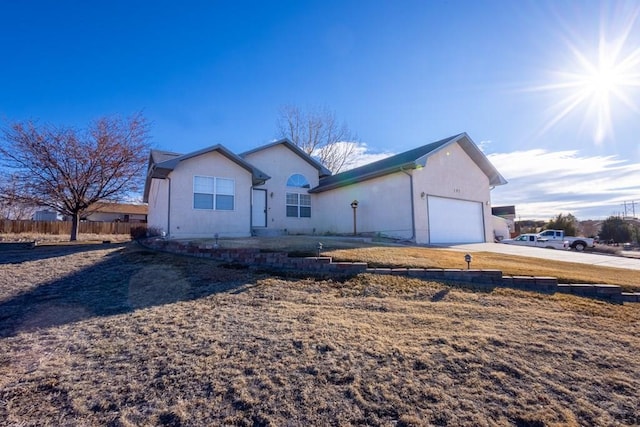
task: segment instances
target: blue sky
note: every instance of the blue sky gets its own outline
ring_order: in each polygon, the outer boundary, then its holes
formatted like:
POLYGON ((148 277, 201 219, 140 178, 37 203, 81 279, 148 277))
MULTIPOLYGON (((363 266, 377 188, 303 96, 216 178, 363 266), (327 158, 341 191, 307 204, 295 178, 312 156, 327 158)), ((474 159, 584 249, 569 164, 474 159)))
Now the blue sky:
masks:
POLYGON ((404 151, 463 131, 470 134, 510 183, 492 191, 493 205, 514 204, 521 219, 548 218, 559 213, 572 213, 581 219, 600 218, 624 211, 623 202, 640 201, 640 10, 638 2, 606 1, 330 1, 219 2, 108 1, 0 1, 0 44, 4 48, 0 69, 0 121, 36 119, 42 122, 80 126, 102 115, 129 115, 141 110, 152 123, 152 136, 155 147, 184 153, 220 142, 238 153, 276 138, 278 110, 285 104, 307 109, 328 107, 354 131, 366 147, 363 156, 404 151), (590 65, 599 74, 607 73, 607 82, 594 84, 590 65))

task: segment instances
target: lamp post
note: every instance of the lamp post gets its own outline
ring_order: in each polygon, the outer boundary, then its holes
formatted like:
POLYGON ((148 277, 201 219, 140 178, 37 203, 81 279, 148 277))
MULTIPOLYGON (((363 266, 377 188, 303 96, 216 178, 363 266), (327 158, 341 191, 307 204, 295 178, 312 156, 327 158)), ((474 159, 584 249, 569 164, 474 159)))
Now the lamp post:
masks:
POLYGON ((353 233, 354 237, 357 233, 356 220, 356 210, 358 206, 358 201, 354 199, 350 205, 352 207, 353 211, 353 233))
POLYGON ((472 257, 469 253, 465 254, 464 258, 467 264, 467 269, 470 269, 470 264, 472 260, 472 257))

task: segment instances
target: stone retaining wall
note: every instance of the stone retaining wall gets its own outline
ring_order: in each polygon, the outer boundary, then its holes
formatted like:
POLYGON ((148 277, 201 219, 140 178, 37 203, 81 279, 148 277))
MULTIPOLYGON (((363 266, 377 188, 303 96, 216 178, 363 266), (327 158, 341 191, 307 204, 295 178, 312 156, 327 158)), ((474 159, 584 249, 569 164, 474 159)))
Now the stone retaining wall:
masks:
POLYGON ((619 285, 559 284, 556 277, 516 276, 504 276, 500 270, 486 269, 469 269, 395 268, 369 268, 365 262, 333 262, 332 257, 290 257, 285 252, 263 252, 254 248, 220 248, 213 245, 202 245, 159 239, 145 239, 141 244, 152 249, 168 252, 208 258, 228 263, 242 265, 255 269, 265 269, 291 273, 338 277, 347 277, 362 273, 398 275, 426 280, 455 282, 484 287, 505 287, 529 291, 548 293, 565 293, 617 302, 640 302, 640 293, 623 293, 619 285))

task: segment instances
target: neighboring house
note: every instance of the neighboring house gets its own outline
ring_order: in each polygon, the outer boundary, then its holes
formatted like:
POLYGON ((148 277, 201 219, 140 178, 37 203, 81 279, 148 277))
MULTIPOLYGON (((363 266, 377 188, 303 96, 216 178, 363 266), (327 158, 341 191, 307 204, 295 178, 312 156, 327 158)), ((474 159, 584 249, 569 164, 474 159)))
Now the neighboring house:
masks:
POLYGON ((149 226, 161 228, 171 238, 184 238, 222 236, 237 237, 266 232, 297 234, 352 234, 355 226, 358 234, 366 233, 409 240, 422 244, 494 241, 490 191, 494 186, 506 184, 505 180, 468 136, 464 133, 335 175, 286 139, 237 155, 218 145, 184 155, 156 150, 151 151, 143 201, 149 204, 149 226), (357 209, 352 209, 352 202, 357 200, 357 209))
POLYGON ((61 219, 61 215, 54 211, 49 209, 45 209, 43 210, 39 210, 33 213, 32 220, 37 221, 57 221, 61 219))
POLYGON ((81 217, 84 220, 98 222, 120 222, 143 223, 147 222, 147 217, 148 209, 146 205, 136 204, 108 203, 109 202, 98 202, 90 207, 90 211, 81 217))

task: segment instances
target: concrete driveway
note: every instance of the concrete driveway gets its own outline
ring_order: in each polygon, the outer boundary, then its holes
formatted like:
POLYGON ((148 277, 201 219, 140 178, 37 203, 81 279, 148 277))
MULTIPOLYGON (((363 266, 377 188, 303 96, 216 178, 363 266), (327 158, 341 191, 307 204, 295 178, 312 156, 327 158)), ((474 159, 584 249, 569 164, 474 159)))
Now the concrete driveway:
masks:
POLYGON ((640 270, 640 259, 631 257, 615 256, 603 254, 588 253, 565 250, 557 250, 541 248, 517 246, 498 243, 477 243, 475 244, 455 244, 442 247, 465 252, 489 252, 506 254, 539 258, 560 261, 628 269, 635 270, 640 270))

